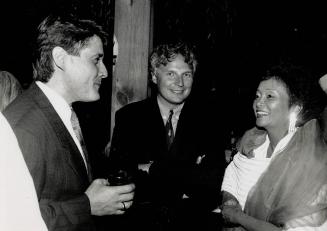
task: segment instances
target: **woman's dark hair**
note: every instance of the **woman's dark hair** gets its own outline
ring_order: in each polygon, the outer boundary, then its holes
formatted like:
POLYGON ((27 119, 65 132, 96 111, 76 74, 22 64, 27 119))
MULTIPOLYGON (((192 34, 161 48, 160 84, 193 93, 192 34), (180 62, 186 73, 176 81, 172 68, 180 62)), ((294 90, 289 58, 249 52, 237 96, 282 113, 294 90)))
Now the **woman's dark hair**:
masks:
POLYGON ((298 105, 302 107, 298 124, 300 126, 310 119, 319 117, 323 109, 325 96, 322 90, 318 85, 318 81, 312 76, 311 71, 303 66, 288 64, 279 64, 268 69, 265 74, 262 78, 261 81, 270 79, 274 79, 282 83, 285 87, 289 96, 290 101, 288 106, 298 105))

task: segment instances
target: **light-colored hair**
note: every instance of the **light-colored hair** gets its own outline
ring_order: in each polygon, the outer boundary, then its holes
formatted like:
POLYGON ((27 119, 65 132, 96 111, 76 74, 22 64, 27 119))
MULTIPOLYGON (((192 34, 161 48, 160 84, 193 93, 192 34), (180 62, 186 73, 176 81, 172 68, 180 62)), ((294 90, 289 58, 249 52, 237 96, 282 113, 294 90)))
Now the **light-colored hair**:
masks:
POLYGON ((10 103, 22 92, 22 87, 18 80, 10 73, 6 71, 0 71, 0 111, 3 111, 7 106, 10 103))
POLYGON ((195 47, 191 45, 184 42, 178 41, 180 42, 173 43, 161 44, 154 48, 151 55, 149 60, 150 64, 150 71, 152 75, 155 75, 156 69, 156 68, 160 67, 160 65, 166 66, 168 63, 173 61, 176 57, 179 54, 183 56, 185 60, 185 64, 186 62, 195 74, 197 64, 197 60, 195 56, 195 47))

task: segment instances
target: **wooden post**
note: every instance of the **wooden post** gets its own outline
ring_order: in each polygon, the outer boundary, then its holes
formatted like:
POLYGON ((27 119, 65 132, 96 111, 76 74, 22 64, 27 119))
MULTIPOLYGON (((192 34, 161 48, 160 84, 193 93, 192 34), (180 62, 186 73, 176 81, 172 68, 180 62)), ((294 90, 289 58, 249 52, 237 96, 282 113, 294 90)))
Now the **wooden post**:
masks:
POLYGON ((119 46, 119 51, 116 65, 113 73, 112 86, 111 124, 111 136, 113 130, 115 113, 118 109, 127 104, 132 102, 141 100, 147 97, 148 79, 148 62, 149 50, 152 45, 152 31, 151 8, 152 0, 115 0, 115 9, 114 32, 117 38, 119 46))

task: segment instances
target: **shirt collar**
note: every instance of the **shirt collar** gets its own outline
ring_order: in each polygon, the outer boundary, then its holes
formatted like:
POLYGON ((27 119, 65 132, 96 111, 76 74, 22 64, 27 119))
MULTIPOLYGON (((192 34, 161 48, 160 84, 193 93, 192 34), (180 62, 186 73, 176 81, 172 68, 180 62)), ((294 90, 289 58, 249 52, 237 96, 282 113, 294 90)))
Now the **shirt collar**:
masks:
MULTIPOLYGON (((163 104, 162 104, 158 98, 157 96, 157 101, 160 111, 161 115, 164 120, 167 120, 169 116, 171 108, 169 108, 163 104)), ((173 116, 174 118, 178 120, 182 109, 184 105, 184 103, 181 104, 176 107, 172 109, 174 113, 173 116)))
POLYGON ((66 102, 64 98, 55 91, 49 87, 45 84, 39 81, 36 81, 36 83, 40 88, 49 100, 53 107, 63 121, 70 121, 71 113, 71 109, 70 105, 66 102))

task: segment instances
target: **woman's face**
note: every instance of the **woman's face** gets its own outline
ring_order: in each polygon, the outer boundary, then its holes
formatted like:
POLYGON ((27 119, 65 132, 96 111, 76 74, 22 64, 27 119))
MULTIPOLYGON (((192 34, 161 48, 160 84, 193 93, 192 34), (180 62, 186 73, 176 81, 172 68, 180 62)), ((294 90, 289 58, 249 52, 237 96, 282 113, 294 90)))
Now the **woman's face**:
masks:
POLYGON ((271 79, 262 81, 259 85, 257 90, 255 99, 253 103, 253 107, 256 118, 256 126, 264 128, 268 131, 272 129, 282 132, 286 131, 288 129, 289 121, 289 116, 291 112, 291 109, 289 105, 289 96, 284 84, 280 81, 273 78, 271 79))

